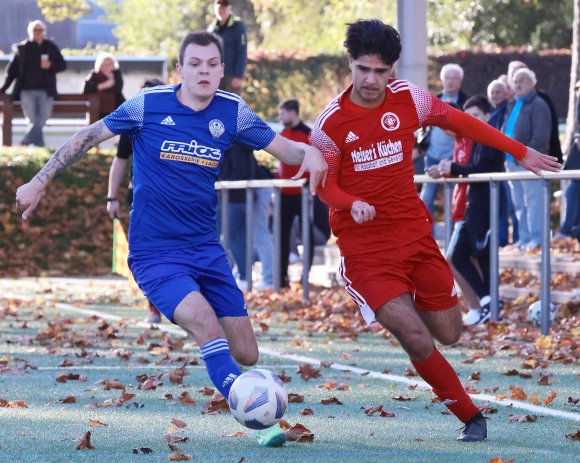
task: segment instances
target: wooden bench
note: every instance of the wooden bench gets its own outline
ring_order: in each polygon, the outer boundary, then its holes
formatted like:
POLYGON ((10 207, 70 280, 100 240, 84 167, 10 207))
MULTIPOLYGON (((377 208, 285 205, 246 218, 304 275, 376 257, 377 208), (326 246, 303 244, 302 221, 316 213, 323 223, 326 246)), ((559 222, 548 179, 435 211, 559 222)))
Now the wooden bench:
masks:
MULTIPOLYGON (((73 117, 84 116, 87 126, 99 120, 99 114, 100 98, 99 94, 60 94, 55 98, 53 107, 52 114, 67 115, 73 117)), ((15 116, 23 115, 21 101, 12 101, 8 95, 0 94, 0 111, 2 115, 2 145, 7 146, 12 146, 12 132, 13 120, 15 116)))

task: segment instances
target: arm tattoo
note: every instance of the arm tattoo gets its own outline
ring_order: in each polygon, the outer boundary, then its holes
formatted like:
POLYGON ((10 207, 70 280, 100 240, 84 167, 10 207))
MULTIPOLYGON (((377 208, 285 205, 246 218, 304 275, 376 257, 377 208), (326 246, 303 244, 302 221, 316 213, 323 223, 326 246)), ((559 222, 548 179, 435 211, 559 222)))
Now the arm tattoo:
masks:
POLYGON ((106 127, 103 121, 101 120, 79 131, 58 148, 50 159, 36 176, 36 177, 42 184, 46 184, 59 172, 67 168, 76 162, 91 148, 101 141, 103 131, 106 127))

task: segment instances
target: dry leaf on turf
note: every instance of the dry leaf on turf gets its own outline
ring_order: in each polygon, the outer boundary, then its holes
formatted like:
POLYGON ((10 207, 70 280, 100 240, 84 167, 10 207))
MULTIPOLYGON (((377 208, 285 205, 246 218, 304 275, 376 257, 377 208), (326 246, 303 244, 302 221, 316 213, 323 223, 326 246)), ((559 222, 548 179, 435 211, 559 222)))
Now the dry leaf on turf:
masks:
POLYGON ((191 396, 188 391, 184 391, 179 397, 179 401, 182 405, 189 406, 194 406, 197 404, 196 402, 191 396))
POLYGON ((237 432, 229 434, 225 434, 221 436, 223 437, 240 437, 245 435, 245 433, 240 431, 237 432))
POLYGON ((8 408, 28 408, 28 406, 26 402, 22 400, 15 400, 10 402, 5 406, 8 408))
POLYGON ((314 414, 313 410, 309 408, 305 408, 305 409, 299 412, 300 414, 304 416, 308 415, 312 415, 314 414))
POLYGON ((548 405, 554 401, 554 400, 557 396, 558 395, 556 391, 552 390, 551 389, 550 394, 545 400, 544 398, 544 404, 547 405, 548 405))
POLYGON ((91 431, 87 431, 81 438, 77 440, 77 443, 76 450, 82 450, 93 449, 96 448, 92 445, 91 440, 91 431))
POLYGON ((208 402, 204 404, 204 411, 200 412, 203 414, 214 414, 229 413, 230 409, 227 400, 223 396, 219 395, 208 402))
POLYGON ((289 393, 288 396, 288 402, 291 403, 300 403, 304 402, 304 396, 296 393, 289 393))
POLYGON ((314 436, 312 432, 307 428, 301 424, 297 423, 297 424, 291 427, 286 430, 286 437, 288 441, 303 442, 313 442, 314 436))
POLYGON ((509 421, 510 423, 517 422, 536 422, 539 416, 535 415, 516 415, 510 414, 509 417, 509 421))
POLYGON ((321 375, 320 370, 313 367, 312 365, 308 364, 304 364, 299 366, 297 372, 301 377, 304 381, 308 381, 309 379, 321 377, 321 375))
POLYGON ((183 428, 187 427, 187 424, 183 421, 179 420, 175 418, 171 418, 170 422, 178 428, 183 428))
POLYGON ((175 452, 173 452, 169 454, 168 459, 170 461, 187 461, 192 460, 192 456, 186 454, 175 452))
POLYGON ((89 425, 93 427, 98 426, 102 426, 106 427, 109 425, 99 420, 93 419, 89 419, 89 425))
POLYGON ((578 430, 574 433, 567 434, 564 436, 568 439, 579 441, 580 441, 580 430, 578 430))
POLYGON ((205 386, 204 387, 196 391, 198 392, 202 394, 202 395, 211 396, 213 395, 215 391, 212 388, 205 386))
POLYGON ((322 399, 320 403, 324 405, 329 405, 334 404, 339 405, 343 405, 343 404, 340 400, 335 397, 331 397, 333 398, 326 399, 322 399))
POLYGON ((76 397, 74 396, 67 396, 66 398, 62 399, 59 400, 60 403, 69 404, 76 403, 76 397))

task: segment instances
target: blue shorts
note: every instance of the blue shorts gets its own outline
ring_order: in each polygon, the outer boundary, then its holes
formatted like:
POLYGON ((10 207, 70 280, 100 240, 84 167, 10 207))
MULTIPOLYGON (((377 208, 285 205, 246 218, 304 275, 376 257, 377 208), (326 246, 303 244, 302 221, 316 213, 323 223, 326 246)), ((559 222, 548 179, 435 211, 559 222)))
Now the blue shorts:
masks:
POLYGON ((144 294, 164 315, 168 320, 173 321, 173 314, 179 303, 192 291, 200 292, 207 300, 218 318, 229 316, 248 316, 243 294, 238 287, 227 259, 224 249, 219 241, 212 241, 192 248, 164 251, 141 251, 129 253, 128 262, 129 267, 137 283, 144 294))

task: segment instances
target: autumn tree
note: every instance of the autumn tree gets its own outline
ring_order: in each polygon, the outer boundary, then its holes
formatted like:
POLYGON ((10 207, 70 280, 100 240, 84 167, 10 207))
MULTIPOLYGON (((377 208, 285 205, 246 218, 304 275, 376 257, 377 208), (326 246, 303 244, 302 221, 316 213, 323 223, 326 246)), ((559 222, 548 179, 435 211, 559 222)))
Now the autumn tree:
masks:
POLYGON ((67 19, 71 19, 76 20, 87 14, 91 11, 90 7, 85 0, 38 0, 38 5, 46 19, 50 22, 58 22, 67 19))

